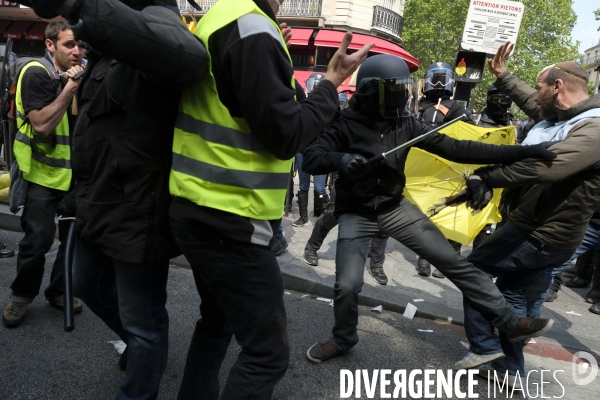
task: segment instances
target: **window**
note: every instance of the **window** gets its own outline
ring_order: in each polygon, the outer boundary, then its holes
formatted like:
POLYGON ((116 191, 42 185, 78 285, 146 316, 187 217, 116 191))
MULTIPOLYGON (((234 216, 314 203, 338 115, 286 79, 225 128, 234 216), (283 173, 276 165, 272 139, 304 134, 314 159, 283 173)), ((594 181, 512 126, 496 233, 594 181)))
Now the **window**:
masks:
POLYGON ((391 10, 393 7, 395 0, 382 0, 382 6, 386 8, 391 10))

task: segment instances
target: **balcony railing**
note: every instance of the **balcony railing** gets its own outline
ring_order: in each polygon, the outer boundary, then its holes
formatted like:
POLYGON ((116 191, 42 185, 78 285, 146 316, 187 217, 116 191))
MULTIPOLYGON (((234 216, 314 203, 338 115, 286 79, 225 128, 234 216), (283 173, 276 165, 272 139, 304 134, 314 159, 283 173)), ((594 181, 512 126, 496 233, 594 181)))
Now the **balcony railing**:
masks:
MULTIPOLYGON (((321 17, 322 1, 324 0, 286 0, 281 7, 277 16, 317 17, 321 17)), ((199 12, 194 8, 185 0, 177 0, 178 6, 182 14, 186 14, 189 10, 194 13, 199 12)), ((205 13, 213 6, 217 3, 217 0, 197 0, 196 2, 202 9, 201 13, 205 13)))
MULTIPOLYGON (((186 14, 189 10, 193 13, 199 12, 193 7, 189 4, 187 0, 177 0, 178 6, 182 14, 186 14)), ((196 4, 198 4, 201 8, 201 13, 205 13, 213 6, 217 3, 217 0, 196 0, 196 4)))
POLYGON ((391 10, 381 6, 375 5, 373 13, 372 28, 384 31, 392 34, 400 38, 402 37, 403 23, 403 17, 391 10))
POLYGON ((321 17, 322 1, 324 0, 286 0, 282 5, 279 11, 278 16, 309 17, 321 17))

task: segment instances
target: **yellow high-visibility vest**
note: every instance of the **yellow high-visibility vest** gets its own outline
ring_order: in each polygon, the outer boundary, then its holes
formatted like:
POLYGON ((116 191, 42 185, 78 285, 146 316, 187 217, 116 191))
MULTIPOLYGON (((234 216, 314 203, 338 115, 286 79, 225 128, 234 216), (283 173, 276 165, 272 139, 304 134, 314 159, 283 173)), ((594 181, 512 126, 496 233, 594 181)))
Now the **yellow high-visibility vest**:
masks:
MULTIPOLYGON (((216 83, 213 75, 209 53, 208 70, 197 83, 183 91, 174 133, 172 170, 170 176, 170 191, 173 196, 184 198, 200 205, 259 220, 274 220, 282 217, 284 200, 290 172, 292 160, 280 160, 270 153, 253 135, 245 119, 232 117, 219 98, 216 83)), ((219 0, 199 22, 194 33, 208 48, 209 38, 215 32, 236 20, 243 36, 245 32, 266 32, 279 40, 289 57, 289 53, 280 29, 252 0, 219 0)), ((292 76, 291 87, 295 89, 295 81, 292 76)))
POLYGON ((67 111, 63 116, 57 127, 46 137, 36 133, 33 129, 25 114, 23 105, 21 88, 22 84, 22 78, 26 70, 34 66, 43 68, 50 75, 50 71, 41 63, 37 61, 31 61, 24 66, 19 73, 15 95, 16 114, 15 118, 18 129, 14 144, 14 155, 25 180, 49 188, 68 191, 71 185, 72 173, 70 158, 71 153, 69 137, 69 127, 67 111))

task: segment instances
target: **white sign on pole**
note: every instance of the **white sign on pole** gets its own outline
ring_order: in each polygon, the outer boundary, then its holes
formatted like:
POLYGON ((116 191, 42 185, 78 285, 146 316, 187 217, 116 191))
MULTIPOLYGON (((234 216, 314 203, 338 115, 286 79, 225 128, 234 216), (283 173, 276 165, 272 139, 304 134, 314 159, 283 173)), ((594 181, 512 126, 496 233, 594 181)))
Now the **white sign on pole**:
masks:
POLYGON ((509 39, 512 43, 516 43, 520 25, 524 11, 524 6, 521 2, 512 1, 490 0, 492 1, 471 0, 463 33, 461 46, 463 50, 468 50, 487 53, 491 56, 495 55, 498 48, 509 39))

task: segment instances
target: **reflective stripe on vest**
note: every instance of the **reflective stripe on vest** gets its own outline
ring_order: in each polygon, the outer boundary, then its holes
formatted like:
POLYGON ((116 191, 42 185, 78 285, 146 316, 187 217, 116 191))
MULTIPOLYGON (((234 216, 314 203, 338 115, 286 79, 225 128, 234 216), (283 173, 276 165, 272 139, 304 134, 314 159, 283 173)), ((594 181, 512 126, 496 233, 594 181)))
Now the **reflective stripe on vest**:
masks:
MULTIPOLYGON (((292 160, 280 160, 267 151, 251 132, 245 119, 233 117, 219 99, 215 80, 211 69, 210 48, 209 53, 208 70, 196 84, 184 90, 175 128, 173 146, 173 160, 170 178, 170 190, 172 195, 185 198, 199 205, 217 209, 254 219, 265 220, 280 219, 283 213, 283 204, 288 183, 292 160)), ((230 23, 237 22, 241 39, 256 34, 268 34, 279 42, 289 58, 289 54, 280 30, 276 23, 260 10, 252 0, 219 0, 200 21, 194 33, 206 45, 212 34, 230 23)), ((292 75, 291 88, 295 89, 295 82, 292 75)), ((290 60, 290 73, 293 68, 290 60)))
POLYGON ((66 111, 57 126, 52 133, 44 137, 34 131, 24 112, 21 89, 22 79, 27 69, 33 66, 43 68, 51 76, 50 72, 41 62, 31 61, 22 68, 17 78, 17 86, 15 98, 16 112, 16 125, 19 129, 16 135, 14 145, 14 154, 24 178, 28 181, 50 188, 66 191, 70 189, 72 174, 70 159, 70 149, 68 115, 66 111))

